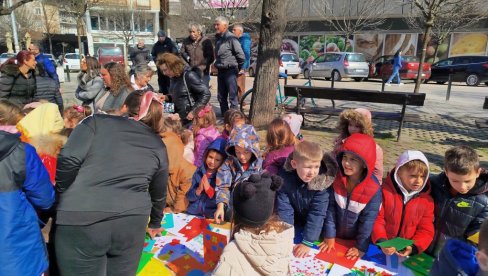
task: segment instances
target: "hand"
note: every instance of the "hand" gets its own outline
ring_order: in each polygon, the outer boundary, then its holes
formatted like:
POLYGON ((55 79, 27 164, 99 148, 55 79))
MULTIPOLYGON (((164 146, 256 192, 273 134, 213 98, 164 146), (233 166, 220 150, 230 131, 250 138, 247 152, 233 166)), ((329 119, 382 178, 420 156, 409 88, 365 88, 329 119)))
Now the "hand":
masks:
POLYGON ((162 94, 164 95, 159 95, 160 102, 161 101, 163 102, 166 101, 166 95, 162 94))
POLYGON ((188 113, 188 114, 186 118, 187 119, 191 121, 191 119, 192 121, 194 117, 193 112, 192 112, 188 113))
POLYGON ((302 258, 306 256, 309 252, 311 248, 303 244, 298 244, 294 246, 293 252, 294 256, 298 258, 302 258))
POLYGON ((219 203, 217 207, 217 209, 214 215, 215 222, 218 224, 222 223, 224 220, 224 213, 225 215, 224 208, 224 203, 219 203))
POLYGON ((205 191, 209 189, 210 187, 210 183, 209 185, 208 179, 206 175, 205 175, 202 177, 201 184, 203 184, 203 190, 205 190, 205 191))
POLYGON ((326 251, 324 252, 329 253, 330 251, 335 249, 335 239, 333 238, 329 238, 331 239, 324 239, 324 241, 323 242, 319 244, 319 247, 320 251, 326 251))
POLYGON ((348 249, 345 255, 346 258, 350 260, 353 259, 359 258, 361 256, 359 255, 365 254, 359 250, 355 247, 352 247, 348 249))
POLYGON ((396 254, 396 249, 393 247, 388 247, 384 248, 381 248, 382 252, 386 255, 390 256, 394 254, 395 252, 396 254))
POLYGON ((60 94, 63 94, 62 88, 59 88, 59 90, 60 94))
POLYGON ((195 192, 197 196, 201 196, 200 195, 204 189, 203 178, 202 179, 200 182, 198 187, 195 192))
POLYGON ((154 229, 150 228, 147 228, 146 232, 148 233, 151 238, 152 239, 153 239, 158 236, 160 236, 161 232, 165 229, 161 228, 154 229))
POLYGON ((171 207, 165 207, 163 211, 165 213, 173 213, 173 211, 171 207))
POLYGON ((246 73, 245 72, 244 69, 241 69, 238 73, 238 75, 242 75, 246 73))
POLYGON ((396 253, 398 256, 405 257, 409 256, 412 252, 413 250, 412 246, 408 246, 403 250, 401 251, 396 253))

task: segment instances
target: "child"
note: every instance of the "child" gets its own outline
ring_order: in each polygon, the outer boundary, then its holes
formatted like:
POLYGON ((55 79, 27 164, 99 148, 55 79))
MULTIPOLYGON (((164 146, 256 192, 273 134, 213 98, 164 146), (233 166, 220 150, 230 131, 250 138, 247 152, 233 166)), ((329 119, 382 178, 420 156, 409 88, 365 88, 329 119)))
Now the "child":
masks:
POLYGON ((63 113, 64 120, 64 124, 65 128, 69 128, 74 129, 78 124, 81 121, 92 114, 92 110, 90 106, 87 105, 83 106, 77 105, 73 105, 73 106, 66 108, 63 113))
POLYGON ((475 150, 467 146, 457 146, 446 151, 444 161, 444 172, 430 178, 432 189, 432 194, 435 204, 435 236, 429 251, 433 256, 437 254, 447 239, 454 238, 466 241, 467 238, 478 232, 483 221, 488 218, 488 173, 480 167, 478 155, 475 150))
POLYGON ((303 140, 303 136, 300 132, 301 126, 303 122, 303 116, 299 115, 295 113, 289 113, 282 116, 282 119, 289 124, 291 130, 294 134, 298 141, 299 140, 303 140))
POLYGON ((5 99, 0 99, 0 130, 2 130, 11 133, 18 133, 18 128, 17 130, 16 125, 23 117, 23 113, 19 106, 5 99))
POLYGON ((434 203, 430 193, 430 185, 428 181, 429 170, 427 158, 422 152, 409 150, 400 155, 395 168, 390 173, 384 181, 382 188, 383 202, 372 232, 372 242, 376 243, 399 237, 415 241, 412 246, 408 246, 402 251, 398 252, 393 248, 381 248, 386 255, 396 254, 403 257, 420 253, 426 250, 432 241, 434 234, 434 203))
POLYGON ((295 241, 299 244, 295 246, 293 252, 296 257, 303 257, 307 255, 313 243, 318 240, 326 216, 329 199, 329 188, 333 182, 337 171, 337 165, 332 156, 323 152, 318 144, 310 141, 302 141, 296 145, 294 150, 287 160, 283 168, 278 172, 278 176, 282 177, 284 181, 283 187, 278 191, 276 204, 277 214, 282 220, 295 226, 295 241), (303 241, 298 237, 303 233, 303 241))
POLYGON ((244 114, 240 111, 235 109, 230 109, 224 113, 224 129, 222 132, 222 137, 228 141, 230 133, 235 126, 240 126, 246 123, 246 119, 244 114))
MULTIPOLYGON (((2 204, 0 211, 0 224, 2 228, 0 232, 0 243, 2 249, 0 255, 0 275, 43 275, 48 269, 48 257, 45 244, 39 226, 38 217, 35 209, 47 209, 54 203, 55 195, 47 172, 33 147, 20 141, 19 135, 0 130, 0 178, 2 182, 0 193, 2 204)), ((15 122, 17 116, 21 110, 11 103, 0 100, 0 125, 11 124, 15 122), (17 115, 3 114, 4 110, 14 110, 17 115), (12 121, 4 119, 12 116, 12 121)), ((58 113, 57 106, 53 103, 58 113)))
POLYGON ((282 168, 288 156, 293 152, 296 139, 289 126, 284 120, 277 118, 272 121, 268 127, 266 138, 267 146, 267 151, 263 165, 263 169, 272 175, 276 174, 280 168, 282 168))
POLYGON ((216 121, 216 116, 212 109, 212 106, 208 105, 206 106, 202 106, 195 109, 193 121, 193 131, 195 144, 194 155, 194 165, 198 167, 202 166, 203 162, 203 156, 206 149, 209 144, 218 137, 220 136, 220 132, 216 129, 215 125, 216 121))
POLYGON ((485 219, 480 229, 479 237, 478 250, 473 246, 457 239, 448 239, 438 256, 435 260, 429 275, 438 276, 477 275, 480 276, 484 276, 488 275, 488 220, 485 219))
MULTIPOLYGON (((364 108, 359 108, 352 110, 353 109, 344 110, 340 115, 339 122, 337 127, 340 132, 339 138, 336 138, 335 143, 334 151, 336 154, 339 153, 343 144, 343 140, 348 137, 354 133, 361 133, 366 134, 373 137, 373 131, 371 118, 372 118, 370 111, 364 108)), ((382 149, 379 145, 375 143, 376 153, 376 161, 374 165, 374 171, 373 175, 376 177, 380 184, 382 183, 383 175, 383 153, 382 149)))
POLYGON ((340 169, 333 184, 334 196, 331 200, 324 226, 324 242, 320 244, 320 249, 328 251, 334 249, 335 238, 348 239, 353 239, 356 241, 355 245, 347 250, 345 257, 349 259, 354 259, 359 257, 367 251, 369 244, 369 240, 381 203, 381 189, 377 179, 373 175, 373 171, 376 158, 375 144, 374 140, 370 136, 365 134, 355 133, 345 139, 341 150, 337 156, 337 159, 340 169))
POLYGON ((167 187, 166 204, 165 212, 173 212, 178 213, 186 211, 188 206, 188 201, 186 198, 186 194, 191 186, 192 177, 196 169, 195 166, 183 158, 184 146, 179 134, 173 131, 176 130, 181 129, 181 123, 169 120, 164 120, 164 131, 160 135, 166 147, 168 159, 169 179, 167 187))
POLYGON ((207 148, 204 154, 205 163, 195 171, 192 180, 192 186, 186 195, 189 202, 187 213, 208 218, 213 218, 213 217, 217 208, 215 196, 215 187, 216 173, 218 169, 222 164, 226 157, 225 148, 227 141, 220 137, 212 142, 207 148))
POLYGON ((260 158, 259 137, 253 126, 246 124, 234 127, 231 132, 226 148, 227 157, 224 163, 218 170, 216 180, 216 194, 217 210, 214 217, 217 223, 223 221, 225 212, 227 221, 230 214, 231 205, 230 196, 235 184, 239 181, 247 178, 253 173, 257 173, 261 171, 262 165, 262 159, 260 158))
POLYGON ((182 125, 178 114, 165 114, 164 119, 164 125, 166 129, 172 131, 180 137, 182 142, 184 146, 183 156, 185 160, 192 164, 193 164, 194 160, 194 147, 193 134, 191 130, 185 129, 182 125))
POLYGON ((293 226, 280 221, 276 217, 272 216, 275 196, 276 192, 282 184, 281 178, 275 176, 252 174, 248 180, 241 183, 236 187, 233 193, 234 210, 233 219, 233 231, 232 240, 224 249, 219 262, 212 275, 287 275, 293 246, 293 226))

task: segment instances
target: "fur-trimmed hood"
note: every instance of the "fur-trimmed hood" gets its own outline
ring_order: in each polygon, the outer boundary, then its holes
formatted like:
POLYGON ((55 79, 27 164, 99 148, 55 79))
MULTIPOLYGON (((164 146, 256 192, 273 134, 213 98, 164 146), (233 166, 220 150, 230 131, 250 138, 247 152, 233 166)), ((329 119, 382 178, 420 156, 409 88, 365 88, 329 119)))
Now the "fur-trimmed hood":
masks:
MULTIPOLYGON (((335 158, 332 153, 326 152, 322 157, 320 170, 318 176, 314 178, 311 182, 307 184, 308 190, 315 190, 320 191, 326 189, 331 186, 334 181, 338 171, 338 166, 335 158)), ((286 171, 290 172, 296 170, 291 166, 291 161, 293 158, 293 152, 288 157, 283 167, 286 171)))

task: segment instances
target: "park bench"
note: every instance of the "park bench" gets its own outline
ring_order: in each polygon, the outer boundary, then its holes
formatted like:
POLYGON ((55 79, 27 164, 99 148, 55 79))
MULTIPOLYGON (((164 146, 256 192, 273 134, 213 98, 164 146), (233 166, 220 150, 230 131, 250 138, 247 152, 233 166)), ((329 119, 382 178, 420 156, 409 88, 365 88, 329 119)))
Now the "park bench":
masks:
POLYGON ((409 121, 420 121, 420 116, 417 114, 405 114, 406 106, 423 106, 426 95, 425 93, 393 92, 382 92, 371 90, 352 89, 340 88, 317 87, 286 85, 284 91, 285 97, 297 97, 296 107, 288 106, 284 108, 288 111, 295 112, 302 115, 308 113, 338 116, 344 109, 329 107, 305 107, 300 104, 304 98, 322 99, 346 101, 357 102, 366 102, 399 105, 403 107, 400 112, 394 112, 372 111, 372 119, 392 120, 400 122, 397 134, 397 141, 399 141, 403 124, 406 119, 409 121))

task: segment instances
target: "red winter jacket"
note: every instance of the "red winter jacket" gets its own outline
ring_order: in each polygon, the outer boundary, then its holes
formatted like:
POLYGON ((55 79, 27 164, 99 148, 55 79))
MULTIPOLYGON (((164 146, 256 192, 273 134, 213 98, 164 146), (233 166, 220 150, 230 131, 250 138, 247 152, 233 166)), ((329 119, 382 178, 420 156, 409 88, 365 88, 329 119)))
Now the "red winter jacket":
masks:
POLYGON ((374 243, 382 239, 388 240, 398 237, 413 240, 418 253, 425 251, 433 240, 434 234, 434 204, 433 199, 430 194, 430 183, 427 182, 423 190, 412 198, 404 205, 403 202, 403 195, 393 177, 395 170, 392 170, 383 183, 382 190, 383 202, 374 226, 371 238, 374 243))

